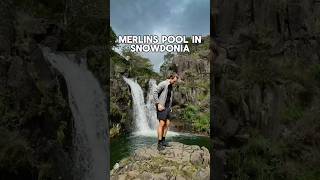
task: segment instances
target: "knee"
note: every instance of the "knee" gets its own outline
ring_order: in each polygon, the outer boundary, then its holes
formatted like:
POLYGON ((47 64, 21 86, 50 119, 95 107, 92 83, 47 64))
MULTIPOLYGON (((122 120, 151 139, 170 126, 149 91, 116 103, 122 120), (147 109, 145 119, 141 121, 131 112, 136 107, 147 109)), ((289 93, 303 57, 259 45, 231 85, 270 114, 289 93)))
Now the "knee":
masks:
POLYGON ((165 126, 165 122, 164 121, 160 121, 159 125, 160 127, 164 127, 165 126))

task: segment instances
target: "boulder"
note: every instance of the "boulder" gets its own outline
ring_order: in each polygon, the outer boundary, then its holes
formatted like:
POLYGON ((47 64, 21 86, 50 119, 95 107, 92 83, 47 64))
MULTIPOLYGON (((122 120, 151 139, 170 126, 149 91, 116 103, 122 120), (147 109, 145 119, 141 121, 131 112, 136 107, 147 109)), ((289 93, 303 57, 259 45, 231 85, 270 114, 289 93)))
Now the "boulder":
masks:
POLYGON ((111 172, 111 179, 117 180, 122 179, 140 179, 167 180, 171 180, 198 179, 202 179, 200 180, 210 179, 210 170, 209 166, 210 162, 210 155, 208 149, 204 147, 200 147, 195 145, 186 145, 181 143, 175 142, 170 142, 171 147, 167 147, 164 151, 157 151, 157 144, 140 148, 135 151, 131 156, 122 160, 118 163, 114 167, 111 172))

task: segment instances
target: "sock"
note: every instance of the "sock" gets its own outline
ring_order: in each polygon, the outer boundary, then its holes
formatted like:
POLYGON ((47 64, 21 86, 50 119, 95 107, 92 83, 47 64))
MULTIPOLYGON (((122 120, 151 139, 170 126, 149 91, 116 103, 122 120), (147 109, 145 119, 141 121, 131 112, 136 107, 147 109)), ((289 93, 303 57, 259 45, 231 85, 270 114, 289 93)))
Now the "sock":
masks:
POLYGON ((158 138, 158 144, 160 144, 163 140, 164 139, 159 140, 158 138))
POLYGON ((165 137, 162 137, 162 141, 165 141, 165 137))

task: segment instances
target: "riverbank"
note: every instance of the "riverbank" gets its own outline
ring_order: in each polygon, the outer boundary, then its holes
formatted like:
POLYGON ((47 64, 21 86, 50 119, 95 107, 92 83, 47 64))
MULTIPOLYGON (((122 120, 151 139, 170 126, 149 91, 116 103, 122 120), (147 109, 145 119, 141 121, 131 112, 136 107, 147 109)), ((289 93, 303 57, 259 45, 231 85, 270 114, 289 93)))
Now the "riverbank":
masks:
POLYGON ((156 143, 149 146, 145 146, 138 149, 130 156, 121 160, 119 163, 116 163, 111 171, 111 180, 129 179, 157 179, 161 180, 178 179, 182 180, 185 179, 201 179, 205 180, 210 178, 210 171, 209 166, 210 162, 210 157, 209 150, 202 146, 202 147, 195 145, 187 145, 182 143, 176 142, 170 142, 171 147, 168 147, 163 151, 158 152, 156 143))

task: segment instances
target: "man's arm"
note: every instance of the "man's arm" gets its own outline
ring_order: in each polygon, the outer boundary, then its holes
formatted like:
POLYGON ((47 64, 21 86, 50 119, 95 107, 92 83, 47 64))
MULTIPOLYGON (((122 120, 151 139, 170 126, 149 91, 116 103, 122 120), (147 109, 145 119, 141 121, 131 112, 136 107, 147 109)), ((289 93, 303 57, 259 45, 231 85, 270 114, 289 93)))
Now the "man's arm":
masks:
POLYGON ((164 88, 164 83, 160 82, 162 83, 159 83, 156 87, 155 89, 154 87, 153 96, 153 97, 155 104, 159 104, 159 99, 158 95, 164 88))

